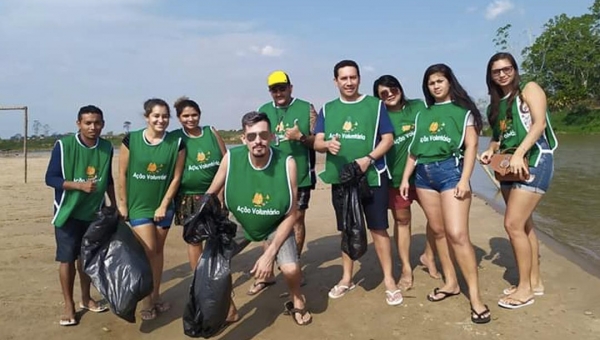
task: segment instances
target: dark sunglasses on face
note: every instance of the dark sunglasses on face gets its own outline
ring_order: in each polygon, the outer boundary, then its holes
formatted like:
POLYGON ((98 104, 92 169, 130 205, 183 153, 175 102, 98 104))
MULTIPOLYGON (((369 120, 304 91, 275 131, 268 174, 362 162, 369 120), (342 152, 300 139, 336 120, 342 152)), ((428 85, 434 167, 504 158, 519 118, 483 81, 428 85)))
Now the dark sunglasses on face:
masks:
POLYGON ((256 140, 257 136, 261 138, 260 139, 265 141, 269 140, 270 136, 270 132, 268 131, 263 131, 259 132, 255 132, 247 133, 246 136, 246 140, 250 142, 252 142, 256 140))
POLYGON ((271 93, 284 92, 288 89, 288 85, 277 85, 269 88, 269 90, 271 93))
POLYGON ((501 72, 505 74, 506 75, 510 75, 512 74, 514 70, 513 66, 508 66, 498 69, 493 69, 491 72, 492 76, 496 77, 500 76, 501 72))
POLYGON ((401 91, 397 88, 390 88, 388 91, 387 89, 380 92, 379 95, 380 99, 384 100, 391 96, 396 95, 401 91))

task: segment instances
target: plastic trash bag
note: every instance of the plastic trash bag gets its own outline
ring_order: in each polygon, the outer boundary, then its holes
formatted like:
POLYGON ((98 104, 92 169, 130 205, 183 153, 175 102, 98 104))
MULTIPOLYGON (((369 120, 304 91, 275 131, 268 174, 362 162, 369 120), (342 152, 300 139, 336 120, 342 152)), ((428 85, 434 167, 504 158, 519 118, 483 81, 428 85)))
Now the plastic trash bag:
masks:
POLYGON ((232 283, 230 263, 233 256, 237 252, 237 247, 233 239, 236 233, 237 225, 224 216, 220 209, 212 209, 214 203, 209 203, 216 197, 208 197, 206 205, 202 204, 199 211, 189 221, 189 228, 196 228, 196 235, 200 235, 207 239, 204 250, 196 268, 189 292, 189 298, 184 311, 183 318, 184 333, 191 337, 199 337, 208 338, 219 333, 227 324, 226 320, 231 303, 232 283))
POLYGON ((137 303, 152 292, 153 288, 152 270, 143 248, 127 224, 119 218, 116 209, 109 207, 104 207, 101 211, 97 220, 92 223, 83 238, 82 243, 81 256, 84 272, 90 276, 93 284, 110 305, 110 309, 118 316, 129 322, 135 322, 135 314, 137 303))
POLYGON ((365 177, 360 168, 355 161, 344 166, 340 173, 341 194, 337 199, 341 199, 342 221, 342 234, 341 249, 345 253, 353 260, 357 260, 365 254, 367 250, 367 234, 363 208, 362 200, 370 199, 372 194, 365 177))

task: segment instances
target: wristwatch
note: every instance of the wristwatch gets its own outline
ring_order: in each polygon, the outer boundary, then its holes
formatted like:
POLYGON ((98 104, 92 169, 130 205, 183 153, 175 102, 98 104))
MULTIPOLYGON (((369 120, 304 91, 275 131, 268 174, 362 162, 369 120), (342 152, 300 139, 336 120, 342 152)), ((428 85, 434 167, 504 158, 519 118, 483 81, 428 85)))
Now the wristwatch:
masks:
POLYGON ((368 157, 370 160, 370 164, 373 165, 376 163, 376 159, 372 156, 369 154, 365 157, 368 157))
POLYGON ((302 134, 300 138, 299 139, 300 142, 304 144, 306 142, 307 138, 307 136, 303 134, 302 134))

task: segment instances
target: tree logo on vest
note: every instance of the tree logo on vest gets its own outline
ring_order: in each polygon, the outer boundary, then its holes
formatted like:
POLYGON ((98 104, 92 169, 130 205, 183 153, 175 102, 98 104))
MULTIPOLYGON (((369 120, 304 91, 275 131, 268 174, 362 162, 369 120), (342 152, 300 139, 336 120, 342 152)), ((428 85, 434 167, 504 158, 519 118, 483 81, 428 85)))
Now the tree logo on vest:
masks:
POLYGON ((261 193, 255 193, 252 200, 252 204, 256 207, 262 207, 266 205, 270 200, 270 198, 268 194, 264 195, 261 193))
POLYGON ((348 116, 342 125, 341 129, 343 134, 331 133, 329 135, 329 139, 331 139, 335 136, 342 139, 365 140, 366 140, 366 136, 361 133, 355 132, 359 125, 357 121, 353 120, 352 117, 348 116))
POLYGON ((167 174, 162 174, 160 173, 162 170, 164 166, 163 164, 156 164, 155 162, 151 162, 147 165, 146 170, 146 174, 134 172, 132 177, 139 180, 166 180, 167 178, 167 174))
POLYGON ((439 124, 436 120, 429 125, 428 131, 432 134, 428 136, 427 135, 420 137, 419 142, 421 143, 436 142, 440 142, 451 143, 451 138, 444 134, 438 134, 443 132, 445 127, 445 123, 439 124))
POLYGON ((413 137, 414 135, 414 124, 405 124, 407 125, 402 125, 401 130, 403 134, 398 135, 395 139, 394 142, 395 145, 398 145, 413 137))
POLYGON ((187 170, 190 171, 198 171, 203 170, 214 167, 218 167, 220 165, 220 161, 218 160, 211 161, 211 153, 210 151, 206 152, 201 151, 203 150, 198 150, 197 154, 196 155, 196 161, 200 164, 189 164, 187 170))
POLYGON ((269 195, 258 192, 255 192, 251 201, 253 207, 243 206, 237 206, 236 211, 242 214, 262 215, 267 216, 281 215, 281 211, 277 209, 271 208, 262 208, 269 203, 271 199, 269 195))
POLYGON ((95 167, 91 166, 87 166, 86 170, 86 174, 88 179, 91 179, 96 177, 96 171, 95 167))
POLYGON ((505 139, 516 136, 516 132, 513 130, 512 125, 512 120, 508 119, 504 119, 499 121, 499 128, 502 135, 502 138, 505 139))

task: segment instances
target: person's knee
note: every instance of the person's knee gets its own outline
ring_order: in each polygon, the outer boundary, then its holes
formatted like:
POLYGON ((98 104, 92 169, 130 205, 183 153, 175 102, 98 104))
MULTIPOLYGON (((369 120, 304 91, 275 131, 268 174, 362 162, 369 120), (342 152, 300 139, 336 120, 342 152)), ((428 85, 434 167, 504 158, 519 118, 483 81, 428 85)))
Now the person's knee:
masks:
POLYGON ((524 224, 522 223, 518 223, 515 219, 507 218, 504 221, 504 227, 509 236, 517 236, 521 234, 524 234, 524 224))
POLYGON ((292 278, 299 275, 300 273, 300 267, 299 263, 295 262, 290 262, 292 263, 287 263, 279 266, 280 270, 285 277, 292 277, 292 278))
POLYGON ((454 230, 450 231, 446 231, 446 237, 448 241, 448 242, 455 246, 460 246, 469 245, 470 241, 468 233, 466 230, 454 230))

